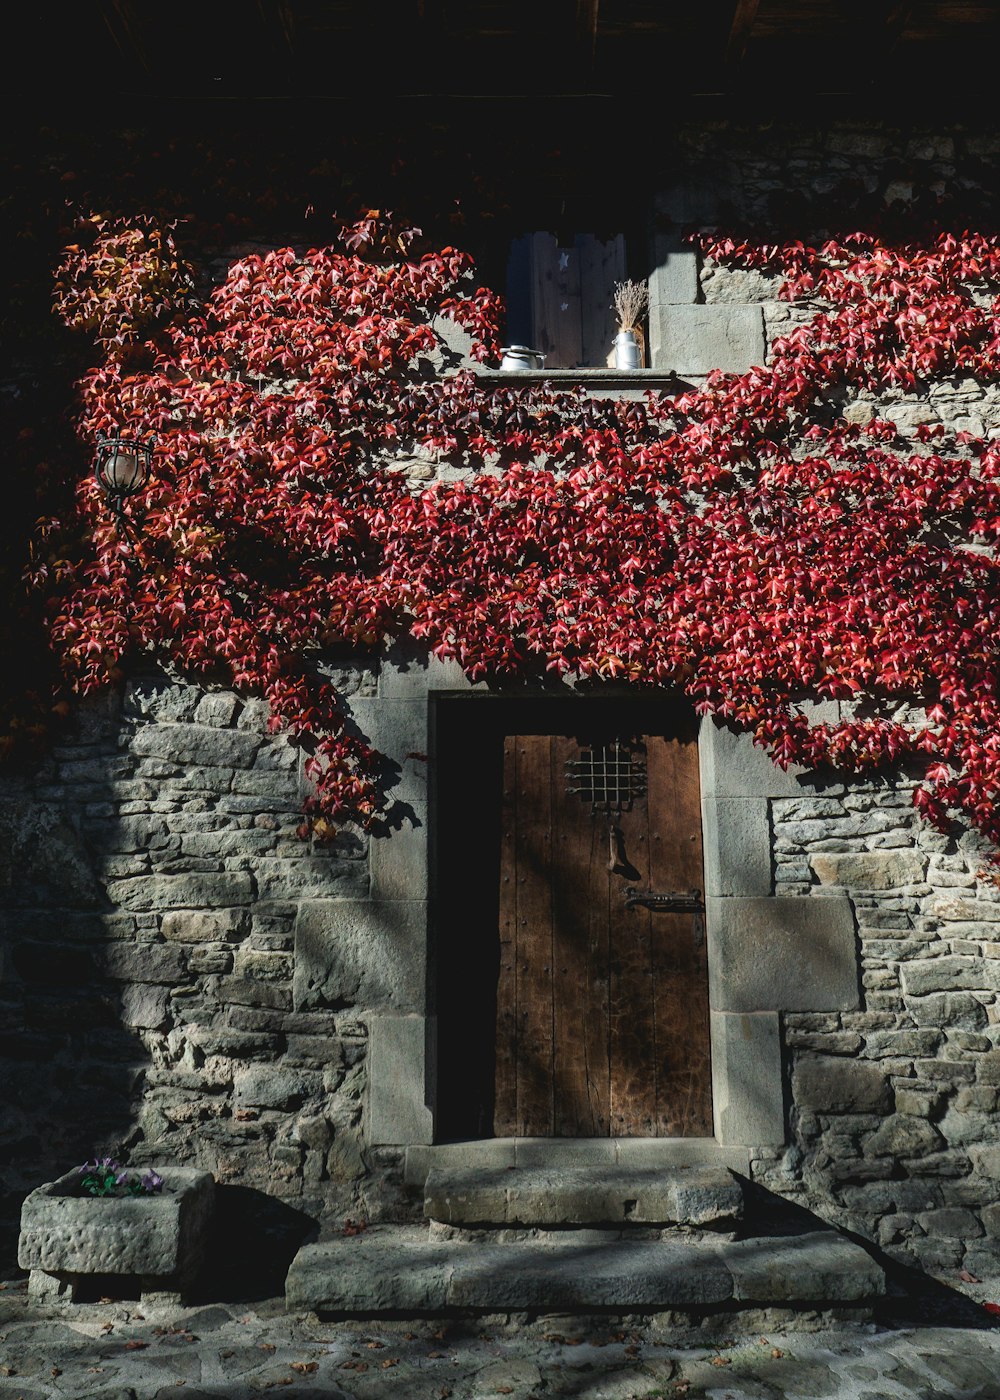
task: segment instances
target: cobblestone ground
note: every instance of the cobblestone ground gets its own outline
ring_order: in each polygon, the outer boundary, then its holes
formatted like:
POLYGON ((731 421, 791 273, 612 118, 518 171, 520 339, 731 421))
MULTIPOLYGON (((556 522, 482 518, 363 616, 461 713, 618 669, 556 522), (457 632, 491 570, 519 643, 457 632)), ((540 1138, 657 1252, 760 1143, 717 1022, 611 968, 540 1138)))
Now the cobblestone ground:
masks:
POLYGON ((280 1299, 249 1305, 145 1308, 137 1303, 78 1304, 69 1315, 43 1315, 28 1304, 23 1287, 15 1282, 0 1290, 0 1398, 32 1400, 238 1400, 271 1391, 290 1400, 371 1400, 385 1395, 415 1400, 544 1400, 565 1395, 580 1400, 872 1400, 1000 1400, 1000 1329, 938 1325, 844 1325, 833 1330, 756 1332, 699 1345, 678 1345, 678 1337, 647 1321, 549 1318, 527 1322, 507 1317, 462 1321, 321 1322, 311 1315, 288 1316, 280 1299))

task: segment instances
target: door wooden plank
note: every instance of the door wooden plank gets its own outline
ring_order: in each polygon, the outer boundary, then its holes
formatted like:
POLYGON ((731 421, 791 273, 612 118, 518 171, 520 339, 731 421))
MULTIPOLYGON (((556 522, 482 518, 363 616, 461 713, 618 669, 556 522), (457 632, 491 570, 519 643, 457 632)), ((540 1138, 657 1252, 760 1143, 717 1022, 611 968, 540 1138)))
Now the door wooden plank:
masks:
MULTIPOLYGON (((656 1134, 662 1136, 710 1136, 712 1121, 707 955, 703 916, 656 913, 651 915, 653 931, 654 1027, 657 1101, 656 1134)), ((648 767, 651 819, 650 842, 650 877, 653 890, 704 891, 697 744, 693 732, 675 738, 649 740, 648 767)))
POLYGON ((574 739, 564 738, 553 740, 553 862, 554 1052, 554 1130, 556 1136, 608 1136, 610 1129, 610 1088, 607 901, 608 897, 607 840, 602 823, 592 817, 589 804, 578 795, 566 792, 566 762, 578 758, 580 748, 574 739))
POLYGON ((496 1136, 513 1136, 516 1128, 517 1073, 517 1001, 516 986, 517 874, 515 841, 516 819, 517 754, 515 739, 506 738, 503 747, 503 776, 501 818, 500 892, 499 899, 499 964, 497 988, 494 1132, 496 1136))
POLYGON ((645 909, 627 909, 623 898, 628 887, 649 889, 650 872, 647 798, 641 795, 618 819, 622 835, 618 844, 620 863, 635 873, 629 879, 617 872, 610 876, 609 923, 610 956, 611 1132, 613 1136, 656 1136, 656 1106, 654 1018, 653 1009, 652 915, 645 909))
POLYGON ((581 365, 606 366, 612 353, 617 324, 611 302, 615 283, 626 278, 625 240, 621 234, 605 242, 590 234, 577 235, 576 245, 579 262, 581 338, 581 365))
POLYGON ((580 318, 580 289, 578 255, 574 247, 559 247, 553 234, 538 231, 532 237, 532 315, 536 347, 546 355, 545 368, 573 368, 582 362, 580 318))
POLYGON ((551 738, 544 736, 517 736, 516 829, 517 898, 516 955, 517 1041, 516 1068, 517 1092, 515 1135, 520 1136, 550 1136, 553 1132, 553 1008, 551 858, 552 832, 551 774, 551 738))

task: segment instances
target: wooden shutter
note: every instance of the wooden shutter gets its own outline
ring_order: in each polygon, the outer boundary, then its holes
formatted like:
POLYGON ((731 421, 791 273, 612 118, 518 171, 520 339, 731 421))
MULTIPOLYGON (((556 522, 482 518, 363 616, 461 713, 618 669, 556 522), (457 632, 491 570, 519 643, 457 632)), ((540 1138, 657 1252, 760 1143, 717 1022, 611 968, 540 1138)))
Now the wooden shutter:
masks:
POLYGON ((614 283, 626 277, 624 236, 602 241, 590 234, 577 234, 572 244, 559 244, 553 233, 537 232, 514 241, 508 266, 508 311, 509 339, 524 342, 545 354, 545 368, 569 368, 606 365, 616 327, 611 302, 614 283))

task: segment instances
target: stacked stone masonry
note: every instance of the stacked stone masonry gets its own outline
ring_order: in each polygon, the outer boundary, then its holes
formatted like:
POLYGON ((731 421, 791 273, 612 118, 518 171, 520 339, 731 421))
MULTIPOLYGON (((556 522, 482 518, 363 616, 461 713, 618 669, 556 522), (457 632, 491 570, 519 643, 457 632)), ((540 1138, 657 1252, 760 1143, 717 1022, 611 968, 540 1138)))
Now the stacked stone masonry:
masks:
MULTIPOLYGON (((252 1187, 325 1221, 418 1219, 420 1200, 403 1186, 403 1153, 365 1098, 371 1064, 423 1036, 426 776, 406 755, 426 749, 418 691, 364 660, 333 675, 362 729, 401 765, 398 792, 412 817, 386 841, 346 830, 332 847, 312 847, 297 836, 305 790, 299 756, 281 735, 269 735, 264 704, 153 675, 134 677, 123 696, 83 706, 77 737, 57 748, 38 773, 0 786, 0 862, 5 863, 0 1018, 5 1104, 0 1123, 5 1223, 12 1226, 26 1191, 97 1151, 121 1146, 132 1162, 163 1161, 210 1170, 220 1183, 252 1187), (370 1029, 389 1017, 400 1038, 377 1051, 370 1029)), ((871 782, 816 781, 762 800, 754 815, 767 845, 751 832, 741 873, 756 894, 800 902, 845 898, 856 927, 858 1009, 783 1012, 778 1029, 788 1108, 782 1145, 750 1145, 750 1174, 765 1187, 937 1274, 1000 1275, 1000 888, 982 869, 984 849, 971 832, 942 836, 919 822, 910 799, 916 775, 899 773, 871 782)), ((680 224, 760 220, 789 181, 824 196, 848 179, 891 201, 958 182, 972 187, 1000 152, 996 133, 895 131, 842 124, 826 129, 717 127, 678 132, 655 208, 680 224)), ((654 235, 650 338, 654 364, 698 381, 709 368, 746 369, 811 308, 781 303, 776 279, 701 263, 672 233, 654 235)), ((949 379, 918 394, 842 400, 831 406, 855 422, 889 416, 907 441, 922 422, 991 435, 1000 432, 1000 391, 949 379)), ((417 489, 470 468, 424 457, 399 461, 417 489)), ((390 1114, 412 1119, 411 1142, 430 1141, 425 1105, 411 1096, 390 1114)), ((722 901, 747 890, 719 887, 722 901)))

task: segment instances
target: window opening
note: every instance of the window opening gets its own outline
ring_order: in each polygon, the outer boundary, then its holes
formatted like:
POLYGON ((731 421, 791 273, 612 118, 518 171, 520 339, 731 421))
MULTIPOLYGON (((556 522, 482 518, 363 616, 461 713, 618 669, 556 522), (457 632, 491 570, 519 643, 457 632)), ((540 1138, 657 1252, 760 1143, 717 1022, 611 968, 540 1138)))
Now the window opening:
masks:
POLYGON ((508 314, 507 344, 523 344, 545 355, 544 368, 604 367, 613 362, 613 346, 617 327, 612 305, 613 286, 628 276, 625 234, 603 236, 585 232, 570 234, 535 231, 513 239, 508 260, 506 296, 508 314))

